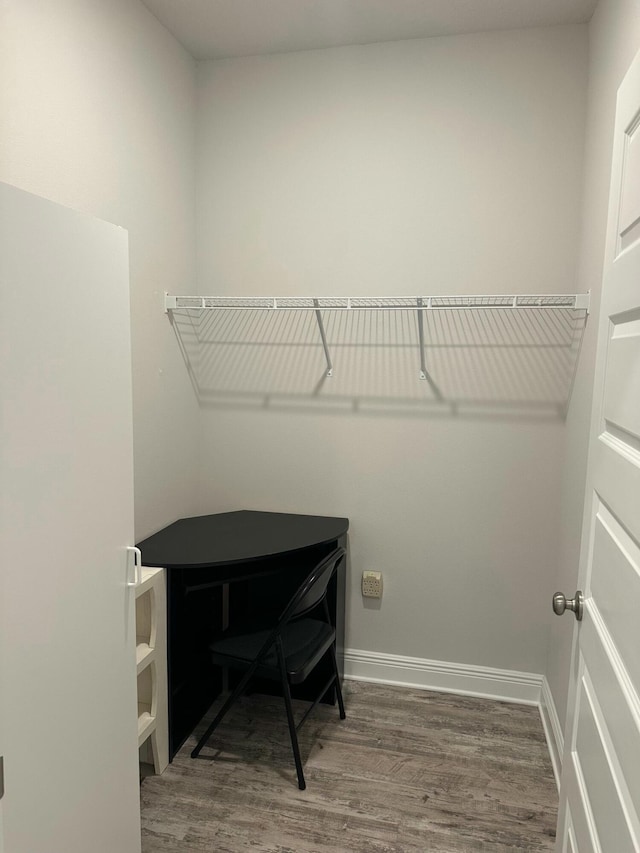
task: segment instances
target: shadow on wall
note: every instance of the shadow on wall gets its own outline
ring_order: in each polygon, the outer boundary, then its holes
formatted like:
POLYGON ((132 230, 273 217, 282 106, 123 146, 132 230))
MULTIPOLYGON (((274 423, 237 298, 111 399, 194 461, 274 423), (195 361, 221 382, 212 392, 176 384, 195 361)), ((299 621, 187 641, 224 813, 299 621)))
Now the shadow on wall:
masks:
POLYGON ((338 414, 484 418, 510 420, 563 420, 566 414, 586 319, 586 312, 569 309, 460 309, 423 312, 426 380, 420 378, 421 364, 417 312, 408 310, 356 310, 322 312, 328 347, 334 373, 329 378, 320 331, 313 310, 175 310, 169 314, 198 400, 203 407, 308 411, 338 414))

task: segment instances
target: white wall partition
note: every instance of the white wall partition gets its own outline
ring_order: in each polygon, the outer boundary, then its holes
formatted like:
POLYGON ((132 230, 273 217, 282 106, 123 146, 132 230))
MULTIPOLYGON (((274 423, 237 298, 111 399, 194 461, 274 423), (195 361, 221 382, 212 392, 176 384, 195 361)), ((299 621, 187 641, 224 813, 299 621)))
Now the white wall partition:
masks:
MULTIPOLYGON (((198 199, 198 276, 200 293, 231 295, 399 295, 522 292, 574 292, 579 221, 586 73, 586 28, 579 26, 473 35, 203 63, 199 68, 198 199)), ((556 557, 563 425, 540 376, 553 373, 554 343, 537 350, 522 331, 504 328, 505 317, 467 322, 441 317, 426 352, 466 407, 439 405, 427 383, 418 381, 418 354, 405 346, 416 332, 398 320, 328 322, 327 336, 340 344, 333 378, 323 380, 322 348, 310 325, 246 316, 207 327, 198 365, 203 413, 202 512, 240 507, 350 516, 351 560, 347 646, 374 653, 540 673, 545 663, 547 608, 556 557), (365 606, 359 592, 360 572, 366 568, 385 572, 385 591, 380 607, 365 606)))
POLYGON ((0 697, 6 793, 2 800, 5 853, 137 853, 140 849, 136 717, 134 592, 127 550, 133 541, 133 459, 129 306, 128 241, 125 230, 2 184, 0 188, 0 272, 2 311, 0 334, 0 387, 3 406, 0 470, 0 537, 2 552, 0 603, 0 697))

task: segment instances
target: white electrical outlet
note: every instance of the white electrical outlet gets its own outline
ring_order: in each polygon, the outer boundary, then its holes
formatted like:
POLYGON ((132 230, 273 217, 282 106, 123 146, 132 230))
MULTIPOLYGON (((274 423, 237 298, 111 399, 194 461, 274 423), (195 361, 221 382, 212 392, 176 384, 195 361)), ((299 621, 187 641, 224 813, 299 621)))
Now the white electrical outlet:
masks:
POLYGON ((383 581, 382 580, 382 573, 373 571, 364 571, 362 575, 362 593, 363 597, 375 598, 380 599, 382 596, 383 581))

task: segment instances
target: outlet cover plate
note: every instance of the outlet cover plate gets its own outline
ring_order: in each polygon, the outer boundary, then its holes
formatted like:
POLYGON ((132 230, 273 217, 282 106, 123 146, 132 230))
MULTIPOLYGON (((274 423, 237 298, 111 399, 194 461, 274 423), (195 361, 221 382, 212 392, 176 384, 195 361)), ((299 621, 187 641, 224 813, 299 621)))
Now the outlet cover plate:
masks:
POLYGON ((380 599, 382 596, 382 573, 373 571, 364 571, 362 575, 362 593, 363 597, 374 598, 380 599))

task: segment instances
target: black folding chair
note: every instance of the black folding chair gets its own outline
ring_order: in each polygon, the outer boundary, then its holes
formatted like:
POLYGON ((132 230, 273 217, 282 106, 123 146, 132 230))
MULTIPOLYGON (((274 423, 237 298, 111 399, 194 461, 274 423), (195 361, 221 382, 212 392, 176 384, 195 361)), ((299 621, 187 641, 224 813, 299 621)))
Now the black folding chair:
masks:
POLYGON ((213 664, 244 670, 243 676, 191 753, 192 758, 197 757, 212 733, 244 690, 252 676, 281 681, 299 788, 306 789, 297 735, 297 731, 330 687, 335 684, 341 720, 346 718, 335 652, 335 628, 331 625, 329 610, 326 599, 328 583, 345 555, 344 548, 338 547, 318 564, 306 578, 285 608, 274 628, 241 635, 225 637, 211 645, 213 664), (332 666, 332 674, 299 722, 295 724, 291 700, 290 685, 302 683, 328 653, 332 666), (323 607, 325 620, 307 616, 321 603, 323 607))

